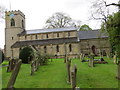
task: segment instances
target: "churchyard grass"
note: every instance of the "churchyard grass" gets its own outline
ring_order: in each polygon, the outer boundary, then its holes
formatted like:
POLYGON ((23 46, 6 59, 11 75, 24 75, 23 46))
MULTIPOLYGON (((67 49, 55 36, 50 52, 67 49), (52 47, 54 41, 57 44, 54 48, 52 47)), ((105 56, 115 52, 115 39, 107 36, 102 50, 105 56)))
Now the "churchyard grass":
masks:
MULTIPOLYGON (((40 66, 37 72, 36 71, 32 77, 30 74, 30 64, 22 64, 20 71, 14 86, 16 88, 70 88, 71 86, 71 85, 67 83, 67 75, 66 64, 65 64, 63 59, 53 59, 53 61, 48 63, 48 65, 40 66)), ((78 59, 72 59, 72 67, 75 63, 77 66, 77 71, 78 69, 77 76, 77 87, 84 88, 118 88, 118 82, 116 78, 115 78, 117 70, 117 66, 112 62, 114 61, 105 57, 105 60, 109 63, 107 64, 95 64, 95 67, 90 68, 88 65, 88 62, 82 62, 78 59)), ((11 72, 6 72, 7 67, 3 67, 2 70, 2 76, 3 74, 2 81, 2 87, 5 88, 6 88, 7 84, 11 74, 11 72)))

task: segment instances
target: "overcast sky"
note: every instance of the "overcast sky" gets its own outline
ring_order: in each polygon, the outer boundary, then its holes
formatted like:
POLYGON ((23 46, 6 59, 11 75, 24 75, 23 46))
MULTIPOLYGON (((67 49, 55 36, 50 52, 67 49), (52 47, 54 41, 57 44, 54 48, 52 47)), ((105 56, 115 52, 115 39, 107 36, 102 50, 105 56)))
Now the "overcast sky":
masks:
MULTIPOLYGON (((58 12, 63 12, 68 14, 72 19, 76 20, 80 20, 81 22, 81 24, 88 24, 92 29, 96 29, 100 28, 100 24, 98 22, 91 20, 93 21, 89 21, 90 13, 90 8, 92 4, 93 1, 96 1, 94 0, 0 0, 0 5, 4 6, 8 9, 6 10, 18 10, 22 11, 25 15, 26 19, 26 30, 36 29, 40 29, 44 27, 45 26, 45 22, 48 18, 52 16, 53 13, 58 12)), ((4 32, 5 24, 4 20, 0 20, 0 48, 4 48, 4 32)), ((119 1, 117 0, 107 0, 107 3, 115 2, 115 3, 119 1)), ((114 8, 113 6, 112 8, 114 8)), ((115 8, 114 10, 116 10, 115 8)))

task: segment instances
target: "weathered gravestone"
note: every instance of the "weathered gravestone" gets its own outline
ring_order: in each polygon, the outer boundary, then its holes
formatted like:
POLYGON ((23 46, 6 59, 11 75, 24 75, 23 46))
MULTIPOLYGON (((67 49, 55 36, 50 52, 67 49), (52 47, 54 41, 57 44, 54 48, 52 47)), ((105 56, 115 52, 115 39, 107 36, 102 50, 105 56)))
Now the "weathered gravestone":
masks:
POLYGON ((14 88, 14 85, 18 74, 21 66, 22 62, 23 61, 19 60, 18 61, 16 64, 14 69, 12 73, 9 81, 7 86, 7 90, 10 90, 14 88))
POLYGON ((119 60, 117 64, 118 68, 117 71, 118 69, 117 74, 116 78, 119 80, 120 80, 120 62, 119 60))
POLYGON ((11 72, 15 67, 16 63, 17 63, 18 59, 11 59, 10 61, 9 59, 9 64, 7 68, 7 72, 11 72))
POLYGON ((40 64, 39 65, 39 60, 37 58, 36 63, 36 70, 34 71, 37 71, 40 64))
POLYGON ((77 69, 76 65, 75 64, 73 70, 71 67, 71 86, 73 90, 75 90, 76 86, 76 81, 77 69))
POLYGON ((31 63, 31 75, 33 75, 36 69, 36 65, 34 59, 31 63))
POLYGON ((94 67, 94 56, 92 55, 90 55, 89 66, 90 67, 94 67))
POLYGON ((79 59, 81 60, 82 54, 81 52, 79 55, 79 59))
POLYGON ((68 59, 67 55, 65 55, 64 58, 64 63, 66 63, 68 59))
POLYGON ((68 76, 68 81, 66 82, 70 83, 70 69, 71 63, 71 59, 68 59, 66 63, 67 72, 68 76))
POLYGON ((108 58, 110 58, 110 56, 109 52, 106 52, 107 59, 108 58))
POLYGON ((117 58, 116 53, 113 58, 114 60, 114 64, 117 64, 117 58))
POLYGON ((85 56, 86 55, 81 53, 81 61, 83 61, 85 56))

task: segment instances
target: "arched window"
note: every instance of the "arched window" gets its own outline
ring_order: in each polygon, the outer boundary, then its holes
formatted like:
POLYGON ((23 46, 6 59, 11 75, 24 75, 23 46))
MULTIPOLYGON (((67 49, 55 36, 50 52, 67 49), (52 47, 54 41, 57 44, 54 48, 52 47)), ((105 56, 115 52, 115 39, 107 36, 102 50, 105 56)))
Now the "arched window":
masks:
POLYGON ((11 26, 15 26, 15 21, 12 17, 11 22, 11 26))
POLYGON ((56 49, 58 53, 59 51, 59 46, 57 44, 56 49))
POLYGON ((45 45, 44 48, 44 53, 47 53, 47 49, 45 45))
POLYGON ((22 19, 22 28, 24 28, 24 21, 22 19))
POLYGON ((69 51, 72 52, 72 45, 70 43, 69 47, 69 51))

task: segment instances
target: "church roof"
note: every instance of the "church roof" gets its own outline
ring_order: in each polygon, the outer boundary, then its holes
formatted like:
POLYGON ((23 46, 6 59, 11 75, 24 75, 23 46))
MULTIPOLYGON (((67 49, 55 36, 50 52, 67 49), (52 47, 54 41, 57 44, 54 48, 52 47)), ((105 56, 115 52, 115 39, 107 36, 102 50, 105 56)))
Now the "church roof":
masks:
POLYGON ((22 36, 22 35, 35 34, 42 33, 46 33, 57 32, 70 31, 74 31, 78 30, 78 27, 67 27, 63 28, 59 28, 45 29, 40 29, 30 30, 26 30, 19 34, 18 35, 22 36))
POLYGON ((101 38, 105 38, 109 36, 105 33, 100 32, 100 30, 90 30, 88 31, 78 31, 78 37, 80 40, 84 39, 88 39, 101 38))
POLYGON ((16 48, 25 46, 34 45, 43 45, 54 44, 58 44, 69 43, 78 42, 77 39, 77 37, 74 37, 70 38, 61 38, 57 39, 59 38, 55 39, 48 39, 40 40, 36 40, 22 41, 18 41, 11 46, 11 48, 16 48))

